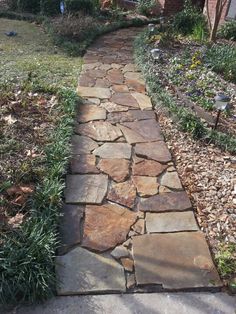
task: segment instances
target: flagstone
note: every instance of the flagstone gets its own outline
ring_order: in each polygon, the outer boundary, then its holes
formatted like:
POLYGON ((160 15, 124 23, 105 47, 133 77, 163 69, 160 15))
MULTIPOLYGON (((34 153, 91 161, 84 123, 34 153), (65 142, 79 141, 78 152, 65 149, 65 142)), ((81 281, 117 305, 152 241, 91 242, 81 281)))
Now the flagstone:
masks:
POLYGON ((101 64, 99 67, 99 69, 107 71, 112 68, 112 65, 110 64, 101 64))
POLYGON ((96 81, 94 77, 91 77, 85 74, 81 74, 80 78, 79 79, 79 86, 88 87, 92 87, 94 86, 96 81))
POLYGON ((105 204, 101 206, 97 206, 91 205, 86 206, 85 214, 84 227, 82 246, 96 251, 102 252, 115 247, 117 245, 125 241, 131 226, 136 220, 136 213, 116 204, 105 204))
POLYGON ((131 181, 125 181, 127 182, 117 183, 112 183, 110 187, 108 192, 107 199, 114 202, 130 208, 133 208, 135 204, 136 195, 136 191, 135 187, 131 181))
POLYGON ((113 84, 123 84, 124 78, 123 74, 122 73, 119 69, 113 69, 109 70, 106 76, 107 79, 113 84))
POLYGON ((128 111, 129 107, 122 106, 114 103, 112 102, 103 102, 105 103, 101 103, 101 107, 107 110, 109 113, 114 112, 119 112, 128 111))
POLYGON ((106 88, 111 86, 111 84, 107 79, 103 78, 98 78, 97 80, 96 78, 96 82, 95 87, 99 87, 106 88))
POLYGON ((72 148, 72 154, 77 154, 75 155, 84 154, 88 154, 95 149, 98 148, 98 144, 93 140, 88 137, 85 136, 73 135, 71 140, 72 148))
POLYGON ((136 64, 134 64, 128 63, 130 64, 126 64, 123 69, 122 68, 123 73, 130 72, 136 72, 137 70, 136 66, 134 65, 136 64))
POLYGON ((88 98, 84 100, 84 103, 87 104, 91 105, 92 104, 99 105, 101 103, 100 99, 96 98, 88 98))
POLYGON ((145 220, 143 219, 138 219, 137 221, 131 228, 135 233, 140 234, 144 234, 145 232, 145 220))
POLYGON ((141 83, 135 80, 131 79, 126 79, 125 82, 130 89, 136 91, 140 93, 145 93, 146 91, 146 87, 144 83, 145 82, 141 83))
POLYGON ((159 162, 166 163, 169 161, 171 161, 171 155, 165 143, 161 141, 157 142, 147 143, 139 143, 135 145, 135 152, 137 156, 146 157, 154 160, 159 162))
POLYGON ((116 158, 114 159, 101 159, 99 163, 98 164, 98 168, 103 172, 109 175, 114 181, 119 182, 125 181, 125 180, 129 175, 129 169, 130 163, 129 161, 125 159, 120 159, 116 158))
POLYGON ((56 257, 57 288, 57 295, 72 295, 84 293, 99 292, 107 292, 114 291, 121 292, 125 292, 126 284, 123 267, 111 257, 106 255, 105 256, 96 254, 88 251, 80 247, 79 246, 65 255, 56 257))
POLYGON ((98 67, 102 66, 103 65, 99 62, 94 62, 96 63, 83 64, 82 68, 83 70, 84 71, 97 68, 98 67))
POLYGON ((132 172, 134 176, 146 176, 155 177, 159 176, 162 172, 164 172, 167 167, 167 166, 152 160, 148 160, 139 158, 136 157, 133 164, 132 168, 132 172))
POLYGON ((60 233, 61 245, 60 250, 62 250, 67 247, 72 245, 79 244, 81 241, 81 221, 83 217, 84 211, 84 206, 65 204, 64 203, 62 210, 62 216, 60 220, 59 229, 60 233))
POLYGON ((213 262, 204 236, 202 232, 182 232, 180 233, 154 234, 149 234, 133 237, 133 249, 135 269, 135 275, 138 285, 154 284, 161 285, 167 289, 177 289, 218 287, 223 286, 213 262))
POLYGON ((134 267, 134 262, 133 260, 129 258, 124 257, 120 259, 121 262, 123 266, 126 271, 132 272, 134 267))
POLYGON ((129 144, 125 143, 105 143, 98 148, 93 151, 93 154, 102 158, 107 159, 112 159, 116 158, 125 159, 130 159, 131 155, 131 147, 129 144))
POLYGON ((110 253, 113 258, 118 259, 122 258, 123 257, 129 257, 130 255, 130 251, 123 245, 118 245, 120 246, 116 246, 115 249, 113 249, 111 253, 110 253))
POLYGON ((132 96, 130 93, 117 93, 113 94, 110 100, 115 103, 119 105, 126 106, 126 107, 139 108, 139 106, 137 102, 132 96))
POLYGON ((77 91, 81 97, 86 97, 97 98, 104 99, 109 98, 111 97, 111 93, 109 88, 92 87, 88 87, 78 86, 77 91))
POLYGON ((66 184, 65 195, 66 203, 77 204, 81 204, 85 203, 90 204, 101 204, 107 192, 108 184, 108 176, 103 174, 96 175, 90 174, 86 174, 84 175, 67 175, 66 180, 66 184))
POLYGON ((165 193, 158 195, 152 196, 146 199, 141 199, 138 205, 138 209, 141 211, 147 212, 156 212, 177 211, 183 211, 187 210, 191 208, 191 203, 186 192, 184 191, 182 192, 177 192, 165 193))
POLYGON ((166 172, 162 177, 160 181, 161 185, 165 186, 169 188, 179 190, 183 189, 177 172, 166 172))
POLYGON ((140 143, 145 142, 143 143, 158 141, 163 139, 160 128, 156 120, 152 119, 147 121, 145 120, 130 122, 124 122, 120 125, 119 126, 129 144, 140 143))
POLYGON ((167 232, 188 231, 195 231, 199 229, 196 222, 194 215, 192 211, 188 211, 184 212, 177 212, 155 213, 146 213, 146 224, 147 232, 150 233, 167 232))
POLYGON ((79 107, 79 111, 77 119, 77 121, 82 123, 91 121, 96 120, 105 120, 106 118, 106 110, 102 108, 95 105, 84 104, 79 107))
POLYGON ((96 166, 96 158, 94 155, 89 154, 85 154, 85 155, 74 155, 70 162, 70 169, 72 174, 87 174, 91 173, 95 174, 100 172, 99 171, 96 166))
POLYGON ((112 88, 113 91, 119 93, 125 93, 129 92, 129 90, 127 86, 128 85, 113 85, 112 88))
POLYGON ((122 136, 122 134, 119 128, 115 126, 114 126, 108 122, 104 121, 93 121, 95 122, 91 122, 84 124, 77 125, 76 130, 75 128, 76 133, 80 134, 81 135, 87 136, 97 141, 113 141, 122 136))
POLYGON ((109 113, 107 117, 107 121, 111 123, 115 123, 132 122, 136 120, 146 120, 155 119, 155 113, 152 111, 144 111, 133 109, 134 110, 129 110, 125 112, 117 112, 109 113))
POLYGON ((152 109, 152 105, 151 101, 149 97, 143 93, 134 92, 130 94, 135 98, 138 103, 141 110, 150 110, 152 109))
POLYGON ((139 195, 144 197, 146 196, 150 196, 154 195, 158 193, 158 188, 159 184, 157 183, 157 179, 156 177, 140 176, 134 176, 133 175, 132 180, 136 188, 139 195))
POLYGON ((125 74, 124 72, 124 76, 127 80, 128 79, 138 82, 140 84, 145 85, 145 82, 142 77, 140 72, 126 72, 125 74))

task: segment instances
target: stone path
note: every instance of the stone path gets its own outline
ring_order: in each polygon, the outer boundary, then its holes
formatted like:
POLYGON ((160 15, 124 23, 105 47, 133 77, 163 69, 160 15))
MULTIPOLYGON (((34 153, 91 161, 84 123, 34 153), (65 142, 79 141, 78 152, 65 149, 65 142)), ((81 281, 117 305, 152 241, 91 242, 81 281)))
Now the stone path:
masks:
POLYGON ((91 46, 84 58, 83 70, 79 80, 78 93, 83 97, 84 103, 79 107, 75 130, 72 140, 72 156, 69 173, 66 180, 64 215, 61 222, 62 247, 56 260, 56 270, 59 281, 57 289, 58 295, 69 295, 98 293, 143 292, 170 290, 203 289, 218 289, 223 285, 214 266, 203 232, 199 231, 188 196, 183 189, 169 151, 166 145, 150 100, 146 92, 144 81, 133 63, 132 50, 132 41, 138 30, 133 28, 115 32, 101 38, 91 46))

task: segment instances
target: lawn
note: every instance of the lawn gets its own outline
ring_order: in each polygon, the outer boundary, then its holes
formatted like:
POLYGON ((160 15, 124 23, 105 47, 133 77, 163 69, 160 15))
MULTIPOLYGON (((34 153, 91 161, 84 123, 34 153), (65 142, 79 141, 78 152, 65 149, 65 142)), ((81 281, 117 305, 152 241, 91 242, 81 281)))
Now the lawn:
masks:
POLYGON ((53 293, 55 284, 54 263, 53 256, 58 245, 57 228, 64 185, 63 177, 65 173, 70 150, 69 143, 73 126, 73 121, 76 105, 79 100, 75 92, 76 83, 79 75, 82 63, 82 58, 68 56, 52 43, 50 38, 38 24, 25 22, 1 19, 0 24, 0 151, 0 258, 0 303, 9 304, 19 301, 30 301, 46 299, 53 293), (10 31, 16 31, 18 36, 8 37, 4 34, 10 31))

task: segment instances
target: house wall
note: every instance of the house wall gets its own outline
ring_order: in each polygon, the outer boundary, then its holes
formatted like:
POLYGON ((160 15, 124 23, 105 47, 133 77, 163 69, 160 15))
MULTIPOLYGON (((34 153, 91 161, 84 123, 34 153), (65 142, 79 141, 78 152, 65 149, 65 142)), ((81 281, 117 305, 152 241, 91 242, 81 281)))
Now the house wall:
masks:
MULTIPOLYGON (((216 1, 218 0, 208 0, 209 4, 208 5, 209 9, 209 13, 211 21, 213 22, 215 13, 216 1)), ((225 18, 228 11, 228 7, 229 3, 230 0, 228 0, 226 4, 223 9, 220 21, 220 25, 221 24, 225 22, 225 18)), ((206 5, 205 3, 204 13, 206 16, 206 5)))

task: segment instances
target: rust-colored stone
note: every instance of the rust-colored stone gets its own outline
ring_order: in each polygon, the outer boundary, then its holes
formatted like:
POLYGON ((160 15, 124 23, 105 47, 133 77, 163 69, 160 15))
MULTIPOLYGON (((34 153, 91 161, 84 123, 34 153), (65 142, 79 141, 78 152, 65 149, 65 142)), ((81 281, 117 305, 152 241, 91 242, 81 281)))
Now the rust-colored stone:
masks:
POLYGON ((131 208, 134 206, 135 202, 136 194, 136 190, 134 186, 131 181, 125 181, 127 182, 119 183, 112 183, 112 184, 108 193, 107 198, 109 200, 131 208))
POLYGON ((124 159, 103 159, 99 162, 98 167, 99 169, 109 175, 113 180, 117 182, 121 182, 125 180, 128 177, 129 173, 129 167, 130 163, 128 160, 124 159))
POLYGON ((167 165, 163 165, 157 162, 152 160, 148 160, 139 158, 136 158, 132 168, 132 172, 134 176, 145 176, 156 177, 160 175, 167 167, 167 165))
POLYGON ((157 183, 157 179, 156 177, 140 176, 133 176, 132 179, 135 186, 139 195, 142 196, 149 196, 154 195, 158 193, 158 188, 159 184, 157 183))
POLYGON ((111 98, 111 102, 113 102, 119 105, 126 106, 126 107, 139 108, 139 106, 136 100, 132 97, 130 93, 114 93, 111 98))

